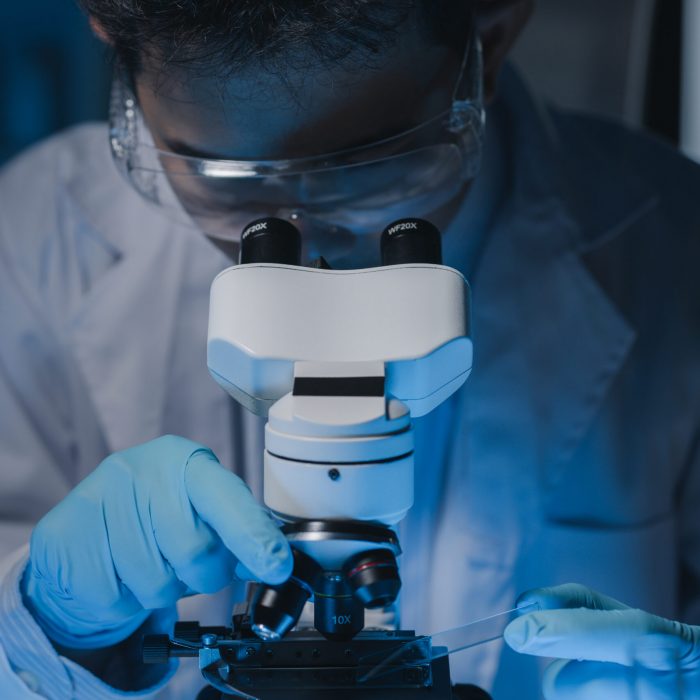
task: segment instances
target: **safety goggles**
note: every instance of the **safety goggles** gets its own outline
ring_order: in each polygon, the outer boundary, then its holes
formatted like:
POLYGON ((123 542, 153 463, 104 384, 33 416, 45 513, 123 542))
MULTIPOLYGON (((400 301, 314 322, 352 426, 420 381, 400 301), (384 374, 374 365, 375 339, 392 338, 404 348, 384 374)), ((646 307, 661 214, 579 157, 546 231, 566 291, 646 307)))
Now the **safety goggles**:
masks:
POLYGON ((115 163, 133 187, 147 199, 214 238, 236 242, 247 222, 265 216, 277 216, 297 222, 360 234, 380 231, 392 217, 426 215, 449 203, 479 171, 484 127, 481 47, 475 30, 468 41, 450 107, 418 126, 381 141, 320 156, 305 157, 283 160, 230 160, 192 157, 156 148, 141 116, 135 95, 121 72, 116 73, 112 89, 110 111, 110 144, 115 163))

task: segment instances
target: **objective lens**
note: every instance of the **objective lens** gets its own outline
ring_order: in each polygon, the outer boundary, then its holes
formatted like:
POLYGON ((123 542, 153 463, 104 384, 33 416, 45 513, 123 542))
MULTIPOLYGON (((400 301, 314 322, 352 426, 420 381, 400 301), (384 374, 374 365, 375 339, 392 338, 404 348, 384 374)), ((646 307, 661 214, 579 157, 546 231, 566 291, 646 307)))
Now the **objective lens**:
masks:
POLYGON ((262 639, 266 641, 282 639, 297 623, 305 604, 310 598, 322 572, 320 567, 314 560, 297 549, 293 549, 294 565, 292 576, 284 583, 277 586, 259 585, 255 594, 251 616, 251 628, 262 639))
POLYGON ((385 607, 395 601, 400 589, 401 585, 397 562, 393 553, 386 549, 377 549, 364 552, 350 558, 343 567, 343 571, 357 598, 361 601, 365 608, 371 609, 385 607))
POLYGON ((339 572, 325 572, 319 580, 319 584, 314 592, 314 627, 329 640, 349 640, 364 628, 364 607, 359 599, 353 593, 352 589, 344 576, 339 572))

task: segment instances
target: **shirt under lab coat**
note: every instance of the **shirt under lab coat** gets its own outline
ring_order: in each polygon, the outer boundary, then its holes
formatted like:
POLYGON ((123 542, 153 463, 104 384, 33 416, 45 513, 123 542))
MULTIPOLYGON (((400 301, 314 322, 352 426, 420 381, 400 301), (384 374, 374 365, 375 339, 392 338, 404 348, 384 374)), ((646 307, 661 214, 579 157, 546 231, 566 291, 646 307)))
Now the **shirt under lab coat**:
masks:
MULTIPOLYGON (((698 168, 661 143, 605 122, 549 110, 537 102, 515 74, 507 72, 491 114, 498 145, 498 173, 484 176, 445 236, 446 263, 471 274, 475 368, 465 387, 432 415, 417 421, 416 505, 402 526, 401 626, 427 632, 447 629, 512 607, 518 593, 530 587, 577 581, 660 615, 700 623, 700 177, 698 168)), ((105 125, 89 125, 66 132, 31 150, 5 169, 0 179, 0 548, 4 576, 0 588, 0 697, 111 698, 123 696, 56 654, 22 606, 16 588, 32 526, 108 454, 171 432, 207 445, 261 493, 262 421, 236 407, 208 375, 205 355, 209 284, 230 262, 197 232, 176 224, 130 189, 111 164, 105 125)), ((514 654, 498 641, 452 657, 453 679, 482 685, 498 700, 536 700, 543 662, 514 654)), ((236 591, 184 600, 180 617, 225 625, 236 591)), ((159 699, 190 700, 201 685, 195 664, 184 662, 174 679, 157 691, 159 699)))

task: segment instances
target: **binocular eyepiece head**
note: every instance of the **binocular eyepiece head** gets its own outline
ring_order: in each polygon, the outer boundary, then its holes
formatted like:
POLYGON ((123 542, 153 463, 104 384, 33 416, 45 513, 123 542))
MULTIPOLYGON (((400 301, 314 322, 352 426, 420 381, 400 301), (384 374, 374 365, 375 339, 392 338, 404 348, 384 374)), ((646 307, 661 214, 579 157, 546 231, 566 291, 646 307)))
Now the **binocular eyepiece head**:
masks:
MULTIPOLYGON (((289 221, 272 216, 250 222, 242 232, 240 252, 240 264, 263 263, 285 264, 297 266, 301 265, 302 237, 296 226, 289 221)), ((382 231, 380 246, 382 266, 417 263, 442 265, 442 248, 440 231, 431 223, 419 218, 406 218, 393 222, 382 231)))
MULTIPOLYGON (((387 607, 397 599, 401 585, 396 557, 400 552, 395 534, 387 527, 356 521, 328 522, 307 520, 295 522, 283 528, 293 546, 295 563, 291 577, 279 586, 259 585, 254 598, 251 616, 252 629, 262 638, 269 640, 281 639, 297 624, 306 602, 314 598, 315 628, 329 639, 351 639, 363 628, 365 610, 387 607)), ((441 234, 433 224, 418 218, 406 218, 394 222, 381 233, 381 266, 406 265, 442 265, 441 234)), ((301 266, 302 238, 299 230, 291 221, 269 217, 251 222, 241 234, 240 264, 262 263, 301 266)), ((283 509, 277 509, 285 520, 294 518, 283 509)))

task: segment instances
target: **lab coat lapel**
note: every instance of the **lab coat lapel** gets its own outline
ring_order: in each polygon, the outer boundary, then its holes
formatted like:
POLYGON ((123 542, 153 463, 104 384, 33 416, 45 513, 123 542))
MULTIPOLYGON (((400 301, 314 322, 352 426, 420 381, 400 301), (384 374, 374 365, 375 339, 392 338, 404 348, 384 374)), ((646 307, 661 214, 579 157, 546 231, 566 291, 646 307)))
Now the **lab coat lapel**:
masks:
MULTIPOLYGON (((537 104, 514 74, 506 74, 503 87, 514 127, 512 188, 493 230, 473 282, 475 368, 466 391, 468 406, 464 419, 472 479, 480 473, 484 489, 497 482, 501 496, 470 501, 472 515, 488 532, 487 542, 493 539, 495 522, 503 537, 496 550, 509 567, 532 527, 528 526, 540 513, 542 493, 558 479, 590 425, 634 342, 636 334, 587 269, 581 254, 628 227, 648 210, 649 192, 632 177, 625 196, 595 203, 588 217, 571 195, 577 188, 564 165, 567 154, 562 153, 548 114, 537 104)), ((596 173, 582 173, 581 177, 594 177, 596 173)), ((485 493, 480 487, 472 493, 485 493)))
MULTIPOLYGON (((620 232, 648 210, 648 192, 630 186, 628 197, 598 204, 594 217, 581 216, 570 196, 569 179, 548 116, 541 112, 517 77, 511 74, 504 77, 503 91, 512 120, 510 184, 473 279, 473 306, 474 370, 463 391, 444 495, 444 511, 432 567, 434 599, 428 629, 442 629, 511 607, 519 592, 515 572, 519 558, 538 536, 548 486, 557 481, 592 422, 633 345, 636 334, 587 269, 581 254, 620 232)), ((498 649, 484 649, 480 667, 486 686, 497 667, 498 649)))
MULTIPOLYGON (((538 245, 531 235, 545 238, 552 231, 567 239, 576 229, 557 200, 504 210, 485 251, 473 284, 473 335, 475 346, 474 370, 463 392, 444 496, 444 515, 434 551, 431 620, 421 627, 439 631, 511 608, 520 591, 515 575, 519 558, 538 536, 548 481, 556 480, 590 424, 633 343, 634 334, 591 277, 570 245, 538 245)), ((498 664, 498 648, 486 648, 475 665, 482 675, 477 681, 489 686, 498 664)))
MULTIPOLYGON (((561 479, 576 450, 596 416, 635 341, 635 332, 586 267, 584 254, 620 234, 650 210, 651 192, 629 172, 618 174, 627 185, 603 200, 583 207, 576 199, 576 190, 587 191, 564 165, 577 159, 560 145, 549 116, 532 98, 516 75, 505 74, 501 91, 510 115, 510 183, 472 281, 473 305, 474 370, 461 395, 461 403, 445 486, 443 515, 432 554, 430 619, 416 622, 424 630, 446 629, 511 608, 522 589, 521 564, 538 541, 546 522, 546 503, 551 486, 561 479)), ((504 652, 502 642, 473 649, 467 663, 454 667, 454 678, 492 688, 504 652)), ((575 174, 581 178, 598 176, 591 171, 575 174)), ((523 688, 530 690, 523 674, 523 688)), ((602 159, 601 167, 612 167, 602 159)))
POLYGON ((472 465, 473 474, 486 470, 482 477, 491 480, 501 471, 504 498, 474 500, 472 506, 479 523, 501 523, 508 547, 498 550, 515 556, 513 533, 526 537, 539 510, 542 491, 555 482, 589 427, 634 342, 634 332, 584 266, 575 244, 579 229, 559 200, 550 199, 505 212, 485 255, 474 286, 475 367, 469 392, 469 406, 466 429, 470 430, 470 454, 480 462, 472 465), (553 233, 551 247, 543 242, 553 233))
POLYGON ((85 188, 75 187, 72 193, 79 211, 74 225, 86 226, 97 236, 102 236, 117 252, 115 262, 88 291, 72 320, 70 339, 82 373, 88 386, 109 450, 116 450, 151 439, 161 433, 170 354, 177 315, 182 276, 194 246, 210 244, 196 238, 197 234, 166 219, 160 210, 142 200, 114 172, 113 177, 102 175, 85 188))

